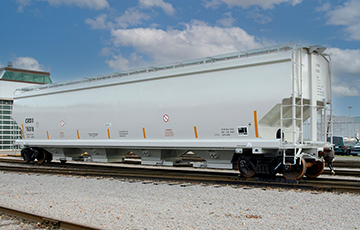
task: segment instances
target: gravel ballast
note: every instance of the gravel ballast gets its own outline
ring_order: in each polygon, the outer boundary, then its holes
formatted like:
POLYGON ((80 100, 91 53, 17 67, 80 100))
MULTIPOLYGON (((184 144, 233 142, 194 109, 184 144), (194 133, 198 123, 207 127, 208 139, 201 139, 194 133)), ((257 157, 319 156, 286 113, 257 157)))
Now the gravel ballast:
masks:
POLYGON ((141 181, 106 178, 80 177, 0 172, 0 200, 2 206, 17 209, 50 217, 106 229, 360 229, 360 196, 356 194, 302 191, 296 190, 244 187, 219 186, 192 184, 184 187, 167 183, 145 183, 141 181))

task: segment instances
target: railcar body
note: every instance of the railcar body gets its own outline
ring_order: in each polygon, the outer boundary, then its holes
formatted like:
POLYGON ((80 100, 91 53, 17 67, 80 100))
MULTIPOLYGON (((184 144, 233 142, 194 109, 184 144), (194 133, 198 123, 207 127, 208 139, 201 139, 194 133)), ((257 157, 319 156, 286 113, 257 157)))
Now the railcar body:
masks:
POLYGON ((130 151, 140 156, 143 164, 158 165, 173 165, 185 152, 192 151, 206 161, 193 165, 200 167, 238 169, 245 176, 282 173, 289 179, 298 179, 307 171, 308 176, 315 177, 323 171, 324 158, 331 163, 332 157, 331 144, 326 141, 331 129, 331 123, 327 117, 331 100, 331 79, 329 58, 323 54, 324 49, 318 46, 302 47, 295 45, 284 45, 211 57, 166 65, 144 68, 125 72, 17 90, 14 97, 13 117, 22 128, 23 139, 16 141, 24 147, 22 153, 26 161, 36 158, 41 162, 55 158, 63 160, 80 157, 86 151, 94 161, 121 162, 130 151), (309 119, 311 137, 308 141, 303 138, 303 122, 309 119))

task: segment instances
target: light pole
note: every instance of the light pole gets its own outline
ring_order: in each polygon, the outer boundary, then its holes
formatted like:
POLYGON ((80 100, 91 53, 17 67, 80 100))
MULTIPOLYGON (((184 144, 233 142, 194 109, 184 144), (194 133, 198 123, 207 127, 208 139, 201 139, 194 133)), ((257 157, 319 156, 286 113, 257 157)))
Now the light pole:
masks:
POLYGON ((351 112, 352 106, 350 106, 348 107, 349 111, 349 117, 351 117, 351 112))

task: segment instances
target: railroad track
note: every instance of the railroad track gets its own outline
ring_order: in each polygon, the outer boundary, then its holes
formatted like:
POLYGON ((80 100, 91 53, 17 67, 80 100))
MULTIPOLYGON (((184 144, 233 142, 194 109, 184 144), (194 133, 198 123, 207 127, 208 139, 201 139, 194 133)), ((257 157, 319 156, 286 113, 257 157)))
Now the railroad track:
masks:
MULTIPOLYGON (((129 178, 145 180, 177 181, 177 183, 186 183, 193 182, 197 183, 222 184, 238 186, 260 186, 316 190, 360 193, 360 180, 354 179, 347 179, 339 177, 323 178, 310 179, 306 178, 296 181, 292 180, 288 180, 280 176, 272 178, 248 178, 240 177, 238 171, 222 170, 210 170, 204 169, 155 167, 132 165, 126 165, 120 164, 115 166, 103 164, 85 163, 72 163, 62 164, 55 162, 41 165, 36 164, 10 163, 0 165, 0 171, 8 171, 30 173, 57 174, 67 175, 122 178, 129 178)), ((337 174, 356 177, 360 175, 360 170, 338 169, 337 174)), ((330 170, 326 169, 325 174, 330 174, 330 170)))
MULTIPOLYGON (((273 178, 247 178, 239 177, 239 172, 227 170, 215 170, 184 168, 173 168, 144 166, 120 164, 115 166, 106 164, 82 163, 71 162, 66 164, 55 162, 39 165, 36 163, 30 164, 26 164, 22 161, 14 159, 0 160, 6 163, 0 164, 0 171, 5 171, 29 173, 55 174, 79 176, 88 176, 114 178, 129 178, 142 181, 143 184, 151 183, 155 184, 160 183, 166 183, 170 185, 177 184, 181 186, 187 186, 196 183, 205 183, 217 186, 231 185, 237 187, 251 186, 294 189, 312 190, 319 191, 343 192, 360 193, 360 180, 354 179, 345 179, 338 177, 309 179, 305 178, 298 181, 287 180, 281 176, 273 178)), ((4 213, 33 221, 35 226, 49 226, 50 228, 75 229, 98 229, 93 227, 80 225, 78 224, 38 215, 9 208, 0 206, 0 213, 4 213)), ((360 176, 360 170, 341 169, 337 169, 337 174, 356 176, 360 176)), ((331 173, 327 169, 324 174, 331 173)), ((350 165, 354 166, 354 164, 349 163, 345 165, 350 165)))
MULTIPOLYGON (((31 222, 33 222, 32 224, 34 228, 42 229, 46 228, 47 229, 61 229, 82 230, 99 230, 101 229, 89 226, 88 226, 70 222, 52 218, 23 211, 6 207, 0 206, 0 213, 3 213, 12 216, 14 216, 20 219, 25 219, 31 222)), ((14 229, 19 229, 23 229, 23 223, 19 223, 14 222, 13 224, 14 229), (14 225, 18 225, 18 228, 14 228, 16 227, 14 225)))
MULTIPOLYGON (((339 168, 356 168, 360 169, 360 160, 344 160, 340 158, 333 163, 333 166, 339 168)), ((20 154, 0 154, 0 162, 4 161, 15 162, 23 162, 23 160, 20 156, 20 154), (13 157, 13 158, 6 159, 8 158, 6 157, 13 157), (14 157, 18 159, 19 160, 15 160, 14 157)), ((181 157, 180 156, 180 160, 184 162, 200 162, 204 161, 203 159, 193 154, 189 153, 188 153, 181 157)), ((125 156, 125 162, 123 163, 141 164, 141 157, 140 157, 132 153, 125 156)))

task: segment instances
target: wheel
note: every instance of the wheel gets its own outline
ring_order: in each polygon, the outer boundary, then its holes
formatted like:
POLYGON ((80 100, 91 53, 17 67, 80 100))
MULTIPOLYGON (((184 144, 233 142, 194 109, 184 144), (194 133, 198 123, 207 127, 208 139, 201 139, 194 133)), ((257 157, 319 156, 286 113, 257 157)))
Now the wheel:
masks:
POLYGON ((21 156, 24 160, 25 163, 28 163, 29 161, 27 158, 27 154, 28 148, 25 148, 21 149, 21 156))
POLYGON ((314 164, 310 167, 308 167, 305 174, 307 178, 315 178, 319 176, 324 170, 325 164, 325 162, 318 161, 312 160, 308 161, 314 164))
POLYGON ((34 151, 30 148, 23 148, 21 151, 21 156, 24 160, 25 163, 28 163, 35 160, 35 155, 34 151))
POLYGON ((45 152, 45 162, 50 163, 53 159, 53 155, 50 153, 46 151, 45 152))
POLYGON ((288 165, 288 164, 283 166, 283 175, 286 179, 293 180, 297 180, 301 178, 306 172, 306 168, 307 169, 305 160, 301 158, 301 165, 299 161, 297 164, 293 165, 288 165))
POLYGON ((38 159, 38 164, 43 164, 45 162, 46 156, 45 150, 41 149, 36 149, 34 150, 36 157, 37 161, 38 159))
POLYGON ((241 175, 243 175, 245 177, 249 178, 254 176, 255 175, 255 171, 253 170, 251 165, 244 159, 239 159, 237 163, 238 168, 241 175))

